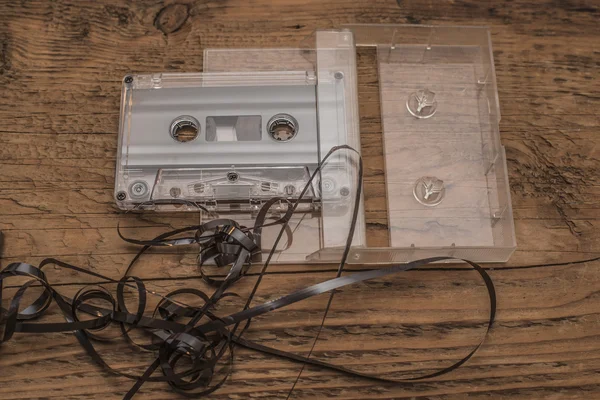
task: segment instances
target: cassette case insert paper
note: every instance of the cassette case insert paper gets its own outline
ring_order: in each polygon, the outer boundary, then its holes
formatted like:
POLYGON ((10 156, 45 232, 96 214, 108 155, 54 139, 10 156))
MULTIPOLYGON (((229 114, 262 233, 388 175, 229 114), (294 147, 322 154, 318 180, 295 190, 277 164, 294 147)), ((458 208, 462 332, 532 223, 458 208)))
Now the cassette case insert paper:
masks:
MULTIPOLYGON (((261 207, 274 196, 296 200, 322 159, 335 146, 348 145, 360 152, 356 48, 363 45, 376 52, 380 101, 389 247, 367 247, 366 214, 361 200, 349 262, 362 263, 405 262, 420 258, 441 255, 490 262, 506 261, 516 248, 504 151, 499 139, 499 115, 490 39, 487 29, 390 25, 352 25, 340 30, 318 31, 293 49, 205 49, 203 73, 131 75, 124 79, 116 178, 115 197, 120 208, 197 210, 196 203, 209 210, 203 218, 231 218, 248 227, 253 226, 261 207)), ((276 262, 339 262, 350 224, 358 176, 357 156, 348 150, 336 151, 306 190, 272 261, 276 262)), ((267 254, 281 226, 264 228, 260 244, 267 254)), ((277 219, 287 210, 287 203, 280 201, 271 208, 267 221, 277 219)))

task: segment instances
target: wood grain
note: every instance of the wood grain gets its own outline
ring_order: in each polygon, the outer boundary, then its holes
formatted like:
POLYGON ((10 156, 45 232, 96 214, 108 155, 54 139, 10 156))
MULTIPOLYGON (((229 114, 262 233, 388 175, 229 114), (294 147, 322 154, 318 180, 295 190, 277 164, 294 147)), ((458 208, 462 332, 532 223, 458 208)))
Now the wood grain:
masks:
MULTIPOLYGON (((121 275, 137 248, 121 243, 115 229, 119 222, 130 235, 149 236, 190 222, 180 215, 137 216, 118 213, 112 201, 121 80, 127 72, 201 71, 204 48, 229 47, 293 46, 317 28, 333 28, 345 23, 405 23, 491 26, 502 120, 499 127, 507 155, 518 250, 507 265, 494 265, 491 274, 498 288, 498 321, 477 357, 459 370, 436 380, 408 385, 381 385, 314 368, 306 368, 291 398, 397 399, 402 398, 466 399, 513 398, 590 399, 600 397, 600 263, 556 267, 520 268, 525 264, 589 258, 600 255, 600 23, 600 5, 594 0, 433 1, 403 0, 346 1, 288 0, 121 1, 117 0, 0 1, 0 229, 6 237, 0 260, 2 267, 13 261, 37 262, 52 255, 115 278, 121 275)), ((479 338, 486 316, 484 289, 473 272, 460 265, 416 271, 346 289, 337 295, 313 356, 343 365, 394 375, 432 371, 462 357, 479 338)), ((131 383, 104 373, 87 358, 70 333, 40 336, 20 335, 0 348, 0 397, 4 399, 109 399, 122 397, 131 383)), ((361 132, 365 169, 365 201, 370 243, 385 243, 387 238, 377 83, 367 66, 368 54, 359 54, 361 132)), ((239 349, 234 375, 211 399, 285 399, 301 367, 297 364, 239 349)), ((248 336, 268 345, 305 354, 312 345, 327 297, 321 296, 257 320, 248 336)), ((183 287, 201 287, 193 250, 154 251, 143 259, 135 272, 161 293, 183 287)), ((335 266, 272 266, 256 299, 264 301, 335 275, 335 266)), ((148 360, 119 345, 101 347, 109 362, 119 368, 141 370, 148 360)), ((67 294, 97 280, 52 268, 49 278, 67 294)), ((147 384, 139 397, 152 399, 178 398, 166 385, 147 384)), ((247 294, 257 271, 253 268, 249 277, 234 288, 239 294, 247 294)))

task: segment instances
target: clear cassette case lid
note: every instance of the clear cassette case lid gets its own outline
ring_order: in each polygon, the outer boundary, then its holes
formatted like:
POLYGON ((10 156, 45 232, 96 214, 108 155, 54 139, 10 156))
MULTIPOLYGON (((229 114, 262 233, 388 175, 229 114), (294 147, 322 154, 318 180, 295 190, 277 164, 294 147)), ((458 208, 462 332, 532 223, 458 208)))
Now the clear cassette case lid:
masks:
MULTIPOLYGON (((481 262, 503 262, 508 260, 516 246, 504 148, 500 143, 499 124, 500 116, 490 36, 488 29, 481 27, 453 27, 394 25, 348 25, 354 35, 357 48, 375 71, 380 108, 378 138, 370 141, 371 146, 380 149, 385 180, 387 245, 353 249, 352 260, 361 263, 405 262, 416 259, 435 256, 449 256, 481 262)), ((318 255, 324 260, 340 257, 334 250, 325 249, 318 255)))

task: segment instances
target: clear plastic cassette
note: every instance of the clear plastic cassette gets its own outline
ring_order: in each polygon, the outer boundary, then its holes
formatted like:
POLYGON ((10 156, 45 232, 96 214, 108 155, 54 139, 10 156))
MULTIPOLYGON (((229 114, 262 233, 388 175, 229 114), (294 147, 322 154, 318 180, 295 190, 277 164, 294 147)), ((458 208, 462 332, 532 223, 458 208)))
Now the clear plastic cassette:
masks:
MULTIPOLYGON (((281 197, 281 202, 270 209, 270 218, 274 218, 291 202, 297 201, 302 196, 290 225, 294 227, 294 243, 288 243, 285 251, 277 254, 277 261, 301 261, 323 247, 343 247, 349 228, 353 201, 357 188, 357 157, 342 150, 333 155, 310 182, 323 157, 335 146, 347 145, 360 150, 356 111, 355 53, 351 34, 347 32, 316 32, 312 48, 243 50, 235 49, 206 50, 203 73, 128 75, 123 82, 121 120, 115 190, 116 202, 121 209, 182 210, 198 211, 199 207, 211 213, 207 218, 224 215, 250 226, 262 206, 273 197, 281 197)), ((361 212, 354 243, 361 246, 365 243, 364 219, 361 212)), ((262 236, 269 238, 268 229, 262 236)))
MULTIPOLYGON (((249 204, 278 195, 293 198, 302 191, 319 160, 315 84, 307 77, 302 81, 280 80, 278 85, 266 85, 228 86, 225 79, 220 87, 217 80, 206 80, 208 74, 181 77, 164 74, 158 77, 132 76, 133 81, 124 88, 125 95, 131 105, 124 129, 121 146, 122 155, 116 195, 120 206, 126 209, 149 201, 174 199, 200 203, 219 211, 227 211, 230 206, 244 200, 249 204)), ((311 189, 305 198, 314 198, 316 191, 311 189)))

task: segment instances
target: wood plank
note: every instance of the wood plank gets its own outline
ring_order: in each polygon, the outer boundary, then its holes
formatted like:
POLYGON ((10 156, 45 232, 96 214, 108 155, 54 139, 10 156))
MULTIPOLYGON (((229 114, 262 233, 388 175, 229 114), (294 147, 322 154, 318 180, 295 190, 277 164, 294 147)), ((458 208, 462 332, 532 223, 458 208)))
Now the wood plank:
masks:
MULTIPOLYGON (((73 218, 73 228, 14 229, 5 231, 5 240, 7 244, 5 248, 3 258, 21 259, 23 261, 30 257, 56 257, 80 255, 84 254, 97 256, 104 255, 127 254, 134 255, 139 247, 125 243, 117 235, 116 224, 109 228, 79 228, 77 219, 73 218)), ((597 234, 599 220, 573 220, 545 219, 529 219, 515 222, 517 238, 524 238, 519 244, 519 249, 523 251, 575 251, 593 253, 598 253, 599 238, 597 234)), ((168 226, 141 226, 123 227, 123 233, 129 237, 151 239, 166 231, 171 230, 168 226)), ((379 236, 387 235, 386 220, 371 220, 369 235, 379 236)), ((175 249, 155 249, 158 253, 173 254, 185 253, 194 254, 196 247, 184 247, 175 249)), ((179 219, 184 224, 174 224, 172 229, 189 225, 179 219)), ((528 263, 526 259, 519 263, 528 263)))
MULTIPOLYGON (((451 374, 433 381, 398 386, 374 384, 316 368, 306 368, 295 395, 302 398, 329 394, 351 398, 383 398, 438 395, 455 396, 510 390, 526 393, 540 390, 555 394, 564 386, 595 385, 594 377, 598 367, 597 324, 600 313, 597 285, 600 274, 595 262, 576 266, 515 270, 497 270, 491 272, 499 294, 497 322, 484 346, 473 361, 451 374)), ((349 287, 336 294, 332 308, 315 350, 314 357, 341 365, 396 376, 423 373, 445 366, 458 359, 480 338, 486 317, 486 293, 481 281, 473 271, 435 270, 424 269, 349 287)), ((0 378, 3 398, 34 398, 43 392, 50 398, 65 396, 119 396, 131 385, 125 381, 99 372, 69 334, 35 335, 19 334, 0 349, 0 366, 11 373, 0 378), (25 384, 35 376, 35 384, 25 384)), ((306 353, 312 345, 327 297, 320 296, 255 319, 247 338, 287 351, 306 353)), ((257 391, 268 398, 279 398, 287 393, 299 370, 299 365, 246 350, 238 350, 235 371, 229 383, 215 397, 244 396, 257 391)), ((256 304, 333 276, 333 272, 292 275, 266 276, 258 292, 256 304)), ((131 351, 124 345, 110 346, 98 344, 108 362, 126 370, 143 368, 150 358, 131 351)), ((206 288, 198 279, 152 281, 150 288, 161 293, 184 287, 206 288)), ((159 384, 147 384, 143 396, 169 396, 168 388, 159 384)), ((242 296, 247 295, 254 282, 254 278, 246 278, 234 290, 242 296)), ((71 296, 81 285, 59 286, 60 293, 71 296)), ((238 300, 216 310, 222 313, 234 309, 238 300)), ((54 306, 47 320, 61 320, 54 306)), ((148 301, 154 305, 158 299, 151 295, 148 301)))

